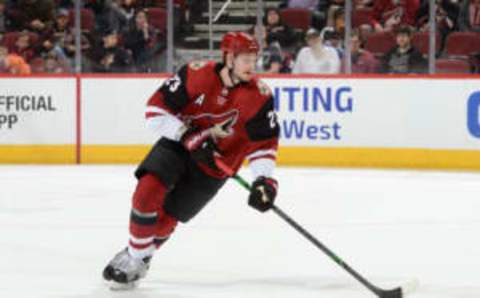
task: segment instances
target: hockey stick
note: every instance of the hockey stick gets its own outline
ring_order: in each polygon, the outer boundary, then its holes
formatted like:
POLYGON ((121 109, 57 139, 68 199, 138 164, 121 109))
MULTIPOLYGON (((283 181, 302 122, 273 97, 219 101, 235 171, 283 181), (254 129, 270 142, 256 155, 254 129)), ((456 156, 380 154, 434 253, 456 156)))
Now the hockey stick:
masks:
MULTIPOLYGON (((389 290, 382 289, 374 285, 369 281, 357 272, 339 257, 331 250, 322 243, 278 207, 273 204, 272 211, 285 221, 293 228, 307 239, 314 245, 330 257, 334 262, 340 266, 378 297, 381 298, 403 298, 407 294, 413 292, 418 287, 418 280, 413 280, 400 287, 389 290)), ((221 160, 217 158, 216 162, 217 166, 229 176, 235 180, 247 190, 251 189, 250 184, 240 176, 236 174, 221 160)))

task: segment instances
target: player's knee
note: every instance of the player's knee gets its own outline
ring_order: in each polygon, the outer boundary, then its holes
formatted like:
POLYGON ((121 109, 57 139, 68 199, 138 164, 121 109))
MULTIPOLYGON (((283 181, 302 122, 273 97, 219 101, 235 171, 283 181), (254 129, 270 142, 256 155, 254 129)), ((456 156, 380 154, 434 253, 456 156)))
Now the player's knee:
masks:
POLYGON ((162 182, 155 176, 150 174, 145 174, 139 181, 133 197, 133 208, 141 212, 156 212, 157 206, 161 204, 165 196, 166 192, 166 188, 162 182))

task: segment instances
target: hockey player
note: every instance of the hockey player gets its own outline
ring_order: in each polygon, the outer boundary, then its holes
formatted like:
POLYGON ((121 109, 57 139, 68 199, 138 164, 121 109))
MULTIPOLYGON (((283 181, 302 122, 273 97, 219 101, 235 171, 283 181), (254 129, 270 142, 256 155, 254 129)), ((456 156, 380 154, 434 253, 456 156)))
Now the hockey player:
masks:
POLYGON ((102 272, 105 280, 114 282, 114 286, 131 286, 146 275, 153 254, 172 234, 178 222, 186 223, 202 209, 225 183, 227 176, 216 165, 216 159, 220 159, 236 172, 246 159, 255 177, 248 200, 249 205, 262 212, 269 210, 274 202, 277 191, 277 181, 271 176, 274 170, 279 130, 270 89, 253 76, 259 48, 255 39, 246 33, 230 32, 225 35, 222 41, 223 62, 194 62, 182 67, 176 75, 166 80, 148 101, 146 112, 147 124, 160 138, 135 172, 138 184, 133 195, 129 227, 130 235, 128 246, 114 257, 102 272))

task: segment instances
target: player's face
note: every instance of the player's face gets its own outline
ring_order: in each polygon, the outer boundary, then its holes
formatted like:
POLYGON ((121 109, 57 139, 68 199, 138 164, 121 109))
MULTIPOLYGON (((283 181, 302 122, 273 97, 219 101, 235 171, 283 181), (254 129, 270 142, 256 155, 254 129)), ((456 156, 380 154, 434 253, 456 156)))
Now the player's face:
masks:
POLYGON ((233 63, 233 74, 237 77, 242 81, 250 81, 255 73, 255 69, 257 58, 257 53, 240 53, 234 58, 233 63))

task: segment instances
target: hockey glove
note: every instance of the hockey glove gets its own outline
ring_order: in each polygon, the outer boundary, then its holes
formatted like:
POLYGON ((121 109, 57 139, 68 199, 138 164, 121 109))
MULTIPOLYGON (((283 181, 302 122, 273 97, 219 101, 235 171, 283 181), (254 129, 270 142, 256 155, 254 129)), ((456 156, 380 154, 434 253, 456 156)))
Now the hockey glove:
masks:
POLYGON ((253 183, 251 187, 250 194, 248 202, 249 206, 250 206, 261 212, 264 212, 272 208, 277 192, 278 184, 276 180, 272 178, 261 176, 256 179, 253 183))
POLYGON ((193 160, 199 163, 203 163, 209 166, 210 168, 217 169, 214 156, 217 148, 212 135, 212 130, 210 129, 199 130, 195 128, 191 128, 186 131, 183 135, 180 140, 183 145, 190 154, 193 160))

